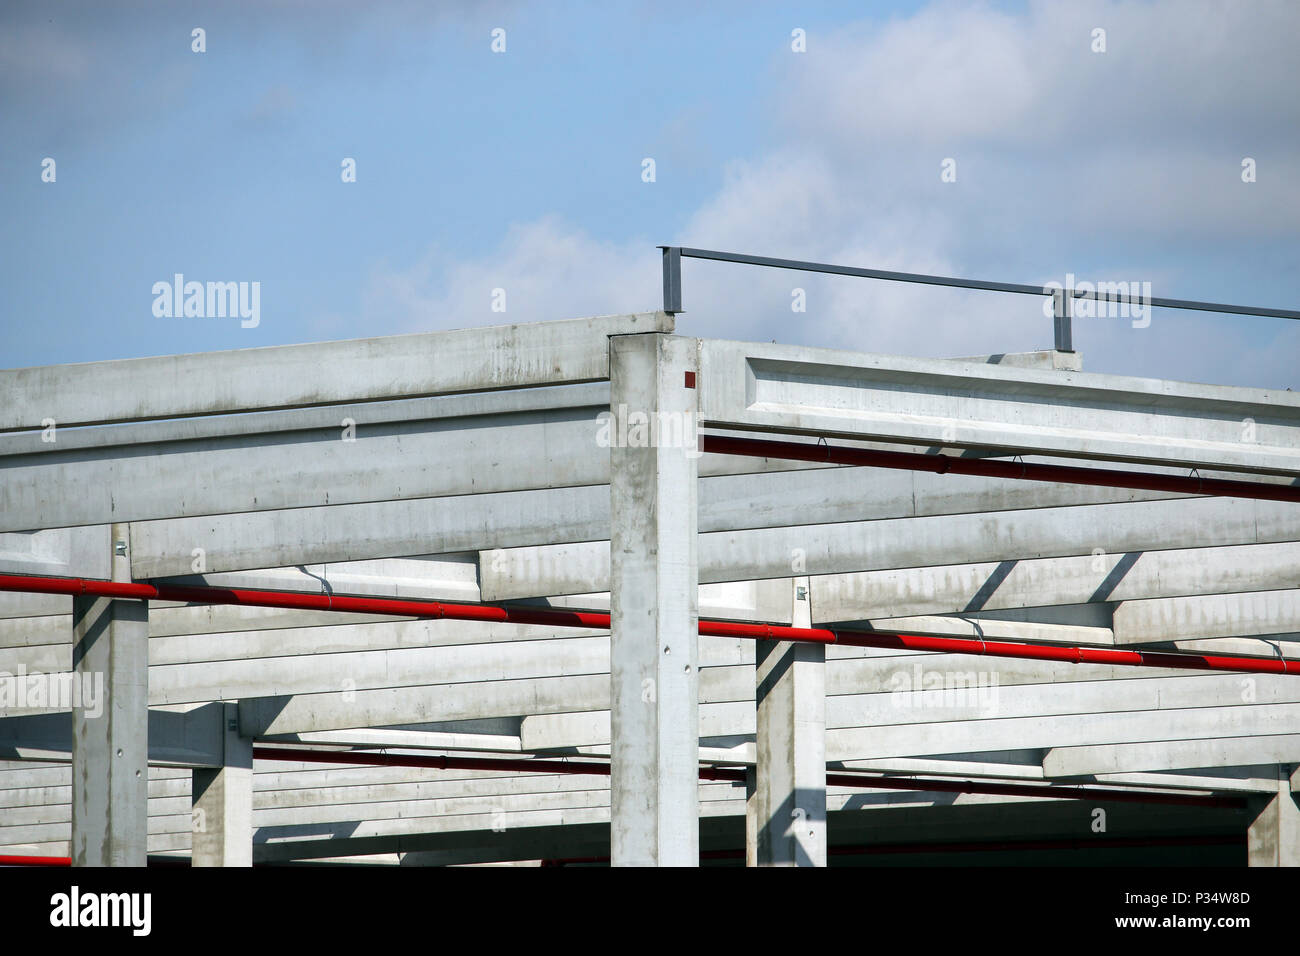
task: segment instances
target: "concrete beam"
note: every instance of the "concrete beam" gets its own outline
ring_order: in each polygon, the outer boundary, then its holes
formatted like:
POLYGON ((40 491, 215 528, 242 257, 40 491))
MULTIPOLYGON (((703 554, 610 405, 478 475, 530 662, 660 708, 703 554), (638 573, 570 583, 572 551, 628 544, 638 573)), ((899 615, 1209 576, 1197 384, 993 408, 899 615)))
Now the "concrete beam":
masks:
MULTIPOLYGON (((1300 734, 1282 732, 1249 736, 1210 738, 1178 741, 1128 742, 1121 740, 1105 745, 1053 746, 1043 759, 1044 775, 1058 778, 1144 771, 1193 770, 1204 768, 1249 766, 1271 762, 1300 763, 1300 734)), ((1272 730, 1284 729, 1275 725, 1272 730)))
MULTIPOLYGON (((791 608, 788 598, 788 579, 768 579, 700 585, 698 593, 698 613, 701 618, 721 620, 789 624, 791 608)), ((610 592, 556 595, 531 598, 532 602, 551 608, 582 610, 608 611, 610 606, 610 592)), ((505 591, 513 586, 508 576, 492 574, 494 585, 505 591)), ((484 562, 490 564, 496 552, 484 552, 484 562)), ((512 599, 497 597, 484 601, 507 601, 512 599)))
POLYGON ((633 314, 342 341, 0 371, 0 393, 7 397, 0 411, 0 431, 42 428, 42 420, 52 418, 61 426, 195 416, 599 380, 608 377, 607 335, 673 330, 673 318, 663 313, 633 314))
POLYGON ((988 355, 956 358, 950 361, 1025 368, 1050 369, 1061 371, 1082 371, 1082 354, 1078 352, 1069 352, 1054 350, 1040 350, 1020 353, 996 353, 988 355))
MULTIPOLYGON (((608 489, 608 464, 592 433, 589 442, 574 452, 583 455, 591 484, 566 488, 537 488, 494 493, 484 489, 458 496, 345 503, 288 509, 134 523, 136 578, 167 578, 194 572, 195 549, 203 550, 203 567, 215 572, 380 558, 477 549, 502 548, 567 541, 602 540, 610 535, 610 493, 608 489)), ((820 471, 800 463, 709 455, 701 460, 701 472, 722 476, 765 471, 813 473, 820 471)), ((745 511, 736 507, 736 494, 745 494, 735 483, 723 483, 714 494, 719 523, 734 522, 745 511)), ((756 501, 748 520, 775 520, 771 509, 756 501)), ((521 485, 537 485, 535 476, 519 480, 521 485)), ((572 392, 565 392, 565 402, 579 401, 572 392)), ((601 409, 608 411, 607 384, 601 409)), ((598 431, 593 410, 591 425, 598 431)), ((812 491, 820 486, 814 476, 812 491)))
MULTIPOLYGON (((216 640, 209 634, 151 636, 151 654, 154 667, 224 661, 264 660, 275 668, 274 659, 317 656, 316 668, 328 672, 330 659, 336 660, 342 672, 350 661, 335 655, 502 644, 519 649, 535 641, 604 637, 605 632, 576 628, 557 628, 495 622, 391 619, 387 621, 350 624, 303 626, 223 631, 216 640)), ((512 656, 504 645, 498 649, 504 661, 512 656)), ((436 671, 424 674, 427 679, 440 682, 436 671)), ((195 671, 194 679, 202 683, 204 677, 195 671)))
POLYGON ((1274 590, 1287 587, 1295 582, 1295 569, 1300 563, 1300 542, 1111 553, 1039 559, 1023 559, 817 576, 810 579, 815 624, 871 619, 885 609, 898 616, 979 612, 1015 608, 1031 608, 1099 602, 1132 602, 1158 598, 1274 590))
MULTIPOLYGON (((25 454, 11 453, 4 458, 6 480, 0 487, 0 531, 160 519, 593 484, 606 480, 596 444, 598 408, 571 405, 582 397, 561 389, 540 396, 514 392, 418 399, 395 408, 362 405, 271 413, 283 419, 280 432, 268 428, 261 415, 246 416, 241 426, 222 418, 220 426, 234 434, 190 439, 157 440, 154 432, 201 427, 192 423, 119 425, 92 430, 96 447, 77 448, 74 434, 25 454), (212 474, 228 475, 227 480, 211 481, 212 474)), ((0 435, 0 448, 17 442, 0 435)))
MULTIPOLYGON (((1244 636, 1293 634, 1300 630, 1300 590, 1288 589, 1224 595, 1219 594, 1125 602, 1116 607, 1113 616, 1116 644, 1129 645, 1191 638, 1226 638, 1244 636)), ((1265 647, 1257 653, 1267 653, 1265 647)))
MULTIPOLYGON (((1217 498, 1197 498, 999 512, 995 523, 984 514, 888 519, 700 534, 699 569, 701 583, 789 577, 793 572, 817 575, 951 565, 955 554, 970 563, 1020 561, 1029 559, 1122 554, 1179 548, 1187 543, 1186 527, 1197 527, 1197 542, 1207 547, 1300 541, 1300 512, 1289 503, 1217 498)), ((496 578, 492 592, 516 597, 570 594, 604 590, 609 578, 609 547, 606 541, 504 550, 494 554, 496 578)))
POLYGON ((0 573, 84 577, 107 579, 111 573, 110 556, 110 526, 105 525, 37 531, 0 533, 0 573))
POLYGON ((303 565, 239 572, 209 572, 175 576, 164 579, 164 583, 200 587, 241 588, 288 591, 313 591, 344 595, 476 602, 480 600, 480 590, 477 583, 477 563, 472 553, 460 554, 449 553, 390 559, 303 565))
POLYGON ((994 751, 1026 747, 1070 747, 1238 737, 1264 736, 1300 721, 1300 704, 1286 703, 1047 716, 1034 719, 1012 718, 970 719, 866 728, 827 729, 827 761, 994 751))
POLYGON ((1040 454, 1300 475, 1300 394, 1149 379, 848 352, 781 345, 701 340, 701 414, 705 425, 777 432, 995 450, 1007 454, 1040 454))
MULTIPOLYGON (((1029 675, 1012 670, 1004 683, 999 662, 938 656, 891 658, 858 662, 832 659, 827 666, 824 726, 834 734, 880 729, 883 737, 895 734, 926 741, 913 746, 933 748, 925 728, 963 721, 973 733, 986 726, 992 732, 1016 722, 1058 721, 1063 734, 1083 733, 1087 714, 1103 717, 1195 710, 1208 717, 1215 709, 1227 711, 1248 701, 1255 706, 1300 705, 1300 689, 1290 677, 1267 675, 1173 675, 1154 677, 1151 671, 1134 670, 1127 679, 1088 679, 1084 673, 1063 674, 1060 683, 1050 683, 1051 672, 1029 675)), ((701 676, 700 738, 744 738, 756 732, 754 717, 741 700, 740 687, 746 668, 709 668, 701 676)), ((603 710, 525 716, 520 736, 525 750, 538 751, 606 745, 610 739, 609 713, 603 710)), ((905 759, 937 750, 900 751, 888 755, 905 759)), ((1242 727, 1243 736, 1269 732, 1267 727, 1242 727)), ((1052 746, 1053 737, 1045 737, 1041 746, 1052 746)))
POLYGON ((419 692, 407 687, 251 698, 240 700, 240 733, 252 737, 345 729, 381 727, 403 724, 526 714, 534 710, 550 714, 589 709, 591 700, 607 699, 610 677, 603 675, 553 678, 545 681, 523 680, 444 685, 419 692))
MULTIPOLYGON (((491 722, 514 723, 514 734, 496 734, 453 730, 439 731, 385 728, 378 729, 330 731, 282 735, 265 739, 270 741, 289 744, 322 744, 361 749, 376 748, 399 748, 411 750, 433 750, 476 751, 498 753, 516 753, 522 750, 518 729, 520 719, 506 718, 491 722)), ((451 721, 435 724, 413 725, 417 727, 453 727, 459 724, 471 724, 479 721, 451 721)))
MULTIPOLYGON (((211 767, 221 765, 222 755, 220 701, 178 709, 150 708, 147 719, 148 764, 156 766, 211 767)), ((0 756, 12 759, 51 761, 71 761, 74 748, 73 711, 36 713, 0 718, 0 756)), ((107 720, 112 701, 101 699, 104 714, 97 719, 107 720)))
MULTIPOLYGON (((405 687, 357 688, 342 685, 344 670, 335 673, 340 687, 333 692, 241 698, 240 703, 241 733, 252 737, 380 727, 420 723, 540 714, 558 714, 607 708, 610 704, 610 672, 607 667, 588 675, 537 677, 508 680, 501 679, 405 687)), ((705 660, 715 653, 727 654, 724 663, 747 649, 752 653, 752 641, 715 641, 705 660)), ((494 650, 506 661, 522 648, 497 646, 494 650)))
MULTIPOLYGON (((512 644, 467 644, 355 653, 268 658, 153 667, 151 675, 151 697, 156 705, 220 699, 260 698, 275 690, 279 696, 296 695, 338 694, 346 701, 353 693, 380 688, 424 688, 413 693, 448 700, 466 685, 507 687, 530 681, 536 686, 567 677, 609 674, 610 642, 608 637, 586 636, 554 640, 531 640, 512 644)), ((468 717, 511 716, 494 713, 464 715, 468 717)), ((490 708, 495 694, 487 693, 483 703, 490 708)), ((461 719, 450 716, 424 719, 461 719)))
MULTIPOLYGON (((352 560, 393 555, 414 555, 427 548, 442 552, 608 539, 608 489, 597 484, 579 487, 372 502, 142 522, 134 524, 136 577, 161 577, 192 573, 195 548, 203 550, 205 568, 214 572, 352 560)), ((817 468, 804 463, 705 455, 699 460, 700 528, 704 532, 841 521, 1106 503, 1176 497, 1160 493, 1052 484, 1032 485, 973 477, 873 470, 873 495, 865 500, 861 493, 862 471, 850 468, 817 468)), ((564 391, 565 401, 579 405, 592 402, 603 389, 603 406, 608 404, 607 384, 564 391)), ((602 457, 592 466, 605 469, 602 457)))

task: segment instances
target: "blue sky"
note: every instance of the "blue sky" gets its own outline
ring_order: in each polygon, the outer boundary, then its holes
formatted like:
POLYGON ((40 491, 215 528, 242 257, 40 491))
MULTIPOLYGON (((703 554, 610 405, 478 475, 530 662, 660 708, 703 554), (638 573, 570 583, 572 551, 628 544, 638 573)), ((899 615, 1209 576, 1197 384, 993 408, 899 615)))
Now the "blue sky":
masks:
MULTIPOLYGON (((1154 295, 1300 308, 1300 83, 1291 46, 1300 29, 1300 6, 1284 2, 745 4, 631 3, 9 3, 0 12, 0 285, 0 368, 224 349, 651 309, 659 305, 659 242, 1028 283, 1065 279, 1150 281, 1154 295), (155 317, 151 287, 178 272, 195 281, 259 281, 262 320, 155 317), (356 158, 357 183, 340 182, 342 158, 356 158), (192 28, 206 30, 206 53, 191 52, 192 28), (1257 181, 1241 182, 1243 158, 1256 160, 1257 181), (56 160, 56 182, 40 181, 44 158, 56 160), (491 310, 494 288, 506 289, 506 313, 491 310), (490 50, 495 27, 506 29, 505 53, 490 50), (957 182, 941 181, 941 163, 956 160, 957 182), (806 31, 806 53, 790 49, 793 29, 806 31), (644 158, 655 159, 655 182, 641 180, 644 158), (1106 29, 1106 52, 1093 51, 1095 28, 1106 29)), ((924 355, 963 355, 1049 347, 1052 329, 1037 300, 687 263, 681 333, 924 355), (793 287, 806 289, 807 312, 790 311, 793 287)), ((1156 311, 1145 329, 1118 318, 1078 320, 1075 337, 1087 370, 1300 389, 1300 322, 1156 311)))

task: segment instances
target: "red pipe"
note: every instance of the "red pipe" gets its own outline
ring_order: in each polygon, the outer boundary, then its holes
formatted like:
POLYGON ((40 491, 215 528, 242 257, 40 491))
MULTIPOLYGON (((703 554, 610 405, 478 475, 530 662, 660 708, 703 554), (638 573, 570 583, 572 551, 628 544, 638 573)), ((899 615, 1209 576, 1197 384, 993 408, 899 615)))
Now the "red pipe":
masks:
POLYGON ((71 857, 43 856, 5 855, 0 855, 0 866, 41 866, 54 867, 71 866, 71 857))
POLYGON ((528 773, 580 774, 610 776, 610 763, 597 761, 571 761, 538 759, 395 754, 346 751, 322 751, 299 748, 255 747, 253 751, 254 759, 355 765, 403 767, 437 769, 491 770, 506 773, 528 773))
POLYGON ((1009 796, 1047 797, 1129 803, 1146 803, 1241 809, 1247 805, 1244 797, 1203 796, 1184 794, 1151 793, 1138 790, 1126 790, 1051 784, 1045 785, 907 778, 883 777, 866 777, 855 774, 827 773, 826 786, 931 792, 974 793, 1009 796))
POLYGON ((0 575, 0 590, 152 600, 376 614, 424 618, 465 620, 604 629, 611 627, 609 613, 571 611, 543 608, 513 607, 362 597, 335 596, 329 594, 248 589, 160 585, 138 582, 114 582, 91 579, 14 575, 0 575))
MULTIPOLYGON (((4 855, 0 855, 0 866, 72 867, 71 857, 4 855)), ((182 866, 189 867, 192 863, 187 859, 170 858, 161 856, 148 856, 146 864, 149 868, 157 867, 182 866)))
POLYGON ((1030 644, 974 639, 899 634, 838 631, 835 643, 852 646, 944 652, 1009 658, 1117 665, 1300 675, 1300 660, 1175 652, 1124 650, 1105 648, 1030 644))
MULTIPOLYGON (((610 613, 340 596, 326 594, 243 589, 180 586, 21 575, 0 575, 0 591, 100 596, 122 598, 363 613, 422 618, 502 622, 599 629, 611 628, 610 613)), ((1277 658, 1109 649, 874 632, 701 620, 697 628, 701 635, 710 636, 789 641, 1068 662, 1259 673, 1300 674, 1300 662, 1277 658)))
MULTIPOLYGON (((827 773, 826 786, 871 789, 983 794, 1240 809, 1246 806, 1245 798, 1052 785, 1012 784, 980 781, 869 776, 852 773, 827 773)), ((608 776, 612 773, 610 763, 602 761, 570 761, 541 759, 392 754, 355 751, 335 751, 255 746, 253 752, 254 759, 316 763, 444 769, 488 770, 509 773, 549 773, 608 776)), ((699 768, 699 779, 713 781, 743 782, 748 778, 746 769, 704 766, 699 768)))
POLYGON ((701 450, 709 453, 910 470, 1122 488, 1202 495, 1300 502, 1300 486, 1103 469, 978 458, 967 458, 809 443, 754 439, 706 434, 701 437, 701 450))
MULTIPOLYGON (((1126 848, 1205 846, 1246 846, 1243 836, 1210 834, 1166 837, 1100 837, 1093 839, 1047 839, 1011 841, 885 844, 831 845, 826 848, 829 856, 845 855, 902 854, 1060 850, 1090 850, 1126 848)), ((608 856, 543 859, 541 866, 559 867, 578 864, 599 864, 611 862, 608 856)), ((744 859, 747 853, 742 848, 700 851, 700 860, 744 859)))

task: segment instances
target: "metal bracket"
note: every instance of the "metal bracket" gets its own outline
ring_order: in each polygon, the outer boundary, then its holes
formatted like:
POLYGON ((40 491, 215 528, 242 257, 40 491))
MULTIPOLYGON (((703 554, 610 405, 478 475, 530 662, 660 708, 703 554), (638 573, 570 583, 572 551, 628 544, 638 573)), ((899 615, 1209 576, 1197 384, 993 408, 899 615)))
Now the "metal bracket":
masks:
POLYGON ((1072 312, 1071 299, 1073 295, 1073 289, 1053 289, 1054 341, 1054 347, 1056 351, 1065 352, 1072 352, 1072 312))

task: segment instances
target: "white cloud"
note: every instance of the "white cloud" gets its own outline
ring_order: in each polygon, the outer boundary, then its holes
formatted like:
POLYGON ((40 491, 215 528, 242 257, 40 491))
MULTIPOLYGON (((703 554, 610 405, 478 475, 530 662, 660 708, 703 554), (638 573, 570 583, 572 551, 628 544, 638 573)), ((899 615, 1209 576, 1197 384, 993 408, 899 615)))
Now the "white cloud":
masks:
MULTIPOLYGON (((1300 8, 1279 3, 1238 6, 1168 0, 1147 5, 1034 3, 1022 17, 977 7, 940 4, 888 24, 863 24, 810 38, 808 54, 784 57, 775 125, 782 144, 763 155, 729 164, 722 188, 693 214, 675 241, 683 245, 902 270, 1039 283, 1072 269, 1088 280, 1151 281, 1154 295, 1209 298, 1188 287, 1207 242, 1246 271, 1263 243, 1300 240, 1300 106, 1284 76, 1300 8), (1261 181, 1240 181, 1240 156, 1255 155, 1261 181), (958 183, 940 183, 940 162, 950 155, 958 160, 958 183), (1091 52, 1091 30, 1107 29, 1107 53, 1091 52), (1141 254, 1115 252, 1116 239, 1141 254)), ((1051 347, 1051 326, 1036 298, 930 288, 688 260, 684 265, 683 333, 923 355, 977 354, 1051 347), (807 313, 791 312, 791 289, 807 290, 807 313)), ((512 227, 497 252, 443 268, 434 252, 413 268, 378 272, 369 297, 370 310, 405 313, 414 329, 643 310, 660 302, 658 254, 649 240, 606 243, 553 219, 512 227), (493 288, 507 289, 508 313, 489 311, 493 288)), ((1135 329, 1122 320, 1077 321, 1076 341, 1091 369, 1177 378, 1285 385, 1300 329, 1177 313, 1157 312, 1150 329, 1135 329)))
POLYGON ((472 260, 449 260, 443 250, 431 248, 417 264, 404 270, 384 266, 375 270, 362 309, 368 317, 387 320, 397 316, 399 324, 412 332, 493 324, 510 324, 589 315, 652 310, 660 306, 659 254, 647 240, 619 244, 600 242, 551 218, 512 227, 496 254, 472 260), (493 312, 493 290, 504 289, 506 312, 493 312))

